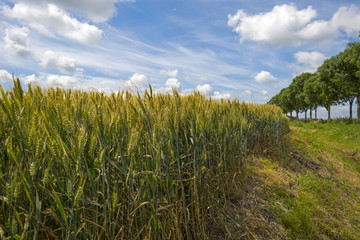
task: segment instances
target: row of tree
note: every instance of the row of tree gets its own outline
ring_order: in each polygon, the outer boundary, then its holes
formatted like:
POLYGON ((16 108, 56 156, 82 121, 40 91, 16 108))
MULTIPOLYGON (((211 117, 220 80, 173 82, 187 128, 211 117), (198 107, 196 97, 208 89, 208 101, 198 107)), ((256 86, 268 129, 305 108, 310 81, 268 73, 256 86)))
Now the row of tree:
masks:
POLYGON ((294 78, 292 82, 288 87, 283 89, 268 102, 279 106, 283 109, 284 113, 290 113, 290 117, 295 110, 297 120, 299 117, 299 113, 305 112, 305 120, 307 117, 307 111, 310 110, 310 119, 312 119, 312 111, 315 110, 315 119, 317 119, 317 108, 320 106, 325 107, 328 113, 328 119, 330 119, 331 106, 340 104, 344 104, 348 102, 350 107, 349 112, 350 119, 353 119, 352 108, 353 104, 356 98, 357 106, 357 118, 360 119, 360 42, 350 42, 344 51, 340 52, 339 54, 328 59, 319 67, 315 73, 304 73, 294 78))

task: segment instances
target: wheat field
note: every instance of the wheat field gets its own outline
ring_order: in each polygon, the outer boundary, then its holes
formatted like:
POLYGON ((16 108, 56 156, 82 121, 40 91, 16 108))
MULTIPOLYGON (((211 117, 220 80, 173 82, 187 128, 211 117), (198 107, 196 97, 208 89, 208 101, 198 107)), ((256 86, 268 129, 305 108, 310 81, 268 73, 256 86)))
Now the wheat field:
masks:
POLYGON ((150 86, 143 94, 124 91, 107 95, 102 93, 49 88, 31 87, 24 91, 18 78, 14 83, 14 88, 6 92, 1 87, 0 110, 0 238, 31 239, 209 239, 209 222, 218 215, 222 200, 235 188, 240 188, 245 180, 247 159, 250 155, 278 149, 288 129, 288 120, 277 106, 269 105, 258 105, 232 100, 215 101, 197 93, 181 96, 174 90, 172 94, 155 94, 150 86))

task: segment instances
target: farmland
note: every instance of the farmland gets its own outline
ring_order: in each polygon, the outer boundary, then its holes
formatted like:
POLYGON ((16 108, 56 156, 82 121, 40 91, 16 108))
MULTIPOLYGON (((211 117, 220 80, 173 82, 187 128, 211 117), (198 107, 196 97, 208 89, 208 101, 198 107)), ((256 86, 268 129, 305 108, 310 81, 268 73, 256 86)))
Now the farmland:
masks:
POLYGON ((257 105, 232 101, 214 101, 197 93, 181 96, 175 91, 171 94, 154 94, 150 88, 142 94, 123 92, 106 95, 102 93, 32 87, 25 92, 18 81, 14 81, 14 89, 6 92, 1 88, 0 127, 0 238, 29 239, 226 239, 358 239, 360 226, 360 159, 359 155, 360 125, 356 120, 302 121, 289 122, 278 107, 270 105, 257 105))
POLYGON ((231 197, 241 193, 246 185, 247 165, 252 156, 268 153, 278 156, 286 140, 285 136, 289 131, 288 120, 277 106, 248 104, 237 101, 215 101, 197 93, 181 96, 175 91, 171 94, 153 94, 151 87, 143 93, 120 92, 109 95, 100 93, 49 88, 45 90, 38 87, 31 87, 25 92, 17 79, 12 90, 5 92, 1 87, 0 130, 0 218, 1 236, 24 240, 29 238, 42 239, 54 238, 63 239, 195 239, 229 235, 228 223, 236 221, 224 207, 231 197))

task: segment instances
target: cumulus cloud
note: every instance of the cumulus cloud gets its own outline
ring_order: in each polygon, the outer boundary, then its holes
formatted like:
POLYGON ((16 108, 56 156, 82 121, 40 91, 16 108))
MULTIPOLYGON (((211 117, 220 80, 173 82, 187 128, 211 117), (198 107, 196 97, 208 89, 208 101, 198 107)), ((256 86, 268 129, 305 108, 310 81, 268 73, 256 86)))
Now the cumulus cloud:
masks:
POLYGON ((17 3, 11 8, 8 6, 4 6, 2 13, 11 18, 15 18, 21 20, 25 24, 34 29, 44 34, 51 35, 55 33, 61 36, 78 41, 82 43, 87 43, 87 44, 96 42, 101 39, 102 31, 94 25, 91 25, 87 23, 80 22, 75 18, 71 17, 68 13, 53 4, 45 4, 40 7, 38 5, 25 3, 17 3))
POLYGON ((277 78, 273 76, 270 72, 264 71, 262 71, 255 76, 255 81, 259 83, 267 83, 276 82, 277 80, 277 78))
POLYGON ((178 90, 176 91, 180 90, 181 86, 181 84, 179 80, 175 78, 169 78, 166 82, 165 84, 168 88, 178 90))
POLYGON ((148 83, 148 79, 144 74, 136 73, 126 82, 127 86, 132 87, 145 87, 148 83))
POLYGON ((360 24, 360 11, 358 7, 354 5, 349 6, 351 7, 340 7, 338 11, 333 15, 332 22, 335 27, 343 29, 348 35, 355 34, 357 34, 360 29, 359 22, 360 24))
POLYGON ((174 78, 178 76, 178 71, 177 69, 169 70, 171 69, 166 70, 162 69, 161 71, 160 69, 160 74, 162 75, 166 75, 171 77, 174 78))
POLYGON ((62 56, 58 56, 53 52, 49 50, 50 51, 47 51, 42 55, 40 59, 41 61, 41 65, 46 68, 57 68, 61 73, 66 74, 71 74, 75 72, 76 70, 76 64, 74 59, 72 58, 62 56))
POLYGON ((8 73, 5 69, 0 69, 0 82, 5 82, 12 81, 13 77, 12 79, 12 74, 8 73))
POLYGON ((310 6, 307 8, 299 11, 294 5, 289 5, 285 4, 280 6, 276 6, 269 12, 251 16, 249 16, 242 10, 238 10, 235 15, 228 15, 228 25, 233 28, 233 31, 237 32, 241 37, 241 41, 247 40, 259 42, 267 42, 283 44, 286 43, 293 43, 296 39, 296 31, 302 28, 313 18, 317 15, 316 11, 310 6))
POLYGON ((228 93, 224 94, 220 94, 220 92, 216 91, 215 91, 211 97, 212 98, 216 100, 227 99, 229 99, 231 96, 232 95, 228 93))
POLYGON ((324 61, 327 57, 323 54, 319 52, 313 51, 312 52, 298 51, 294 56, 296 62, 290 65, 290 66, 294 68, 296 73, 297 74, 305 72, 315 72, 317 69, 324 61))
POLYGON ((199 85, 196 87, 196 91, 198 91, 200 93, 205 95, 206 96, 211 96, 213 92, 213 88, 208 84, 203 84, 205 85, 199 85))
POLYGON ((291 41, 296 44, 302 43, 306 41, 328 41, 332 39, 336 36, 338 32, 337 28, 334 27, 331 22, 325 21, 315 21, 311 23, 310 23, 296 33, 295 34, 295 38, 291 41), (298 40, 294 39, 298 36, 298 40))
POLYGON ((49 75, 48 74, 46 83, 51 87, 57 87, 68 88, 75 87, 75 86, 78 82, 79 81, 75 78, 70 76, 60 75, 49 75))
MULTIPOLYGON (((135 2, 135 0, 46 0, 48 2, 53 3, 60 7, 64 9, 69 9, 74 10, 83 15, 84 15, 91 20, 95 22, 102 22, 106 21, 115 14, 116 8, 115 4, 118 2, 135 2)), ((47 2, 42 0, 25 0, 25 2, 33 4, 39 4, 39 2, 47 2)))
POLYGON ((182 88, 180 81, 178 79, 174 78, 170 78, 166 81, 165 86, 166 87, 160 87, 156 89, 156 92, 161 93, 171 93, 173 89, 181 93, 182 91, 181 86, 182 88))
POLYGON ((323 41, 332 39, 337 35, 340 29, 344 30, 348 34, 355 34, 359 29, 358 23, 360 20, 360 10, 354 5, 347 7, 340 7, 329 21, 323 20, 312 21, 317 15, 316 10, 309 6, 305 9, 298 10, 294 4, 285 4, 276 6, 269 12, 262 13, 255 15, 249 15, 243 10, 238 10, 235 15, 228 15, 228 25, 232 27, 233 31, 239 34, 241 41, 251 41, 278 44, 288 44, 295 45, 304 43, 306 41, 323 41))
POLYGON ((5 33, 5 37, 3 38, 5 42, 5 48, 12 52, 16 55, 25 58, 31 57, 32 53, 28 46, 29 41, 28 36, 29 29, 24 27, 23 28, 15 27, 14 28, 6 29, 5 33))
POLYGON ((198 85, 195 90, 199 92, 200 94, 204 94, 207 97, 211 97, 213 99, 218 100, 225 99, 229 99, 231 96, 231 94, 227 93, 222 94, 218 91, 215 91, 214 93, 212 86, 208 84, 203 84, 205 85, 198 85))
POLYGON ((40 81, 34 74, 30 75, 29 75, 25 77, 25 82, 26 84, 39 85, 40 81))

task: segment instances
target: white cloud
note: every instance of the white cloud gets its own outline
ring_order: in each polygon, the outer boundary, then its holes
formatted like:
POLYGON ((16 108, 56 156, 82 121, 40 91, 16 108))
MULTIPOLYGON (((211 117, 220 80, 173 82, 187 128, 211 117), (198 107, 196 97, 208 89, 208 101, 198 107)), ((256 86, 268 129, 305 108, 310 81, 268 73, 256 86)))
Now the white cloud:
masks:
POLYGON ((80 22, 75 18, 70 17, 70 15, 60 8, 53 4, 48 4, 41 6, 24 3, 16 3, 12 9, 5 5, 2 10, 3 14, 11 18, 15 18, 21 20, 25 24, 34 29, 35 29, 44 34, 51 35, 55 33, 61 36, 71 39, 76 40, 83 43, 94 43, 101 39, 102 31, 95 26, 85 23, 80 22))
POLYGON ((296 33, 295 32, 295 37, 296 38, 292 39, 293 43, 302 43, 306 41, 328 41, 336 37, 338 31, 334 27, 331 22, 327 21, 321 21, 323 20, 319 21, 315 21, 311 23, 310 23, 296 33), (295 39, 298 38, 298 40, 295 39))
POLYGON ((332 22, 332 23, 335 27, 343 29, 348 35, 355 34, 357 34, 360 29, 359 22, 360 24, 360 11, 358 7, 354 5, 349 6, 351 7, 340 7, 337 12, 333 15, 332 22))
POLYGON ((294 4, 276 6, 269 12, 262 13, 255 15, 249 15, 242 10, 238 10, 235 15, 228 15, 228 24, 234 31, 240 35, 241 41, 246 41, 264 42, 276 44, 288 44, 295 45, 304 43, 306 41, 328 41, 335 37, 338 33, 339 29, 343 29, 347 34, 354 34, 359 30, 360 12, 358 8, 354 5, 350 7, 342 7, 333 15, 332 19, 328 21, 322 20, 312 21, 317 15, 316 10, 309 6, 306 9, 298 10, 294 4))
POLYGON ((211 96, 213 92, 213 88, 208 84, 203 84, 205 85, 199 85, 196 87, 196 91, 198 91, 200 93, 205 95, 206 96, 211 96))
POLYGON ((166 82, 165 84, 168 88, 177 90, 177 91, 180 90, 181 86, 181 84, 178 79, 174 78, 169 78, 166 82))
POLYGON ((160 74, 162 75, 166 75, 174 78, 178 76, 178 71, 177 69, 171 70, 170 69, 166 70, 162 69, 161 71, 160 69, 160 74))
POLYGON ((276 82, 277 80, 277 78, 273 76, 270 72, 264 71, 262 71, 255 76, 255 81, 259 83, 267 83, 276 82))
POLYGON ((294 43, 297 37, 296 31, 302 28, 313 18, 317 15, 316 11, 310 6, 306 9, 298 11, 294 4, 289 5, 285 4, 280 6, 276 6, 269 12, 251 16, 248 16, 243 10, 239 10, 234 16, 228 15, 228 25, 232 27, 234 31, 240 35, 242 41, 247 40, 259 42, 268 42, 281 44, 294 43))
POLYGON ((126 82, 129 87, 145 87, 148 83, 148 79, 144 74, 136 73, 126 82))
POLYGON ((105 88, 99 88, 95 90, 98 91, 100 93, 105 93, 106 95, 107 91, 105 88))
POLYGON ((311 52, 299 51, 294 54, 294 57, 296 61, 296 63, 303 64, 308 62, 306 61, 312 60, 316 54, 317 55, 319 56, 321 53, 315 51, 311 52))
MULTIPOLYGON (((181 84, 179 80, 175 78, 170 78, 165 83, 166 87, 161 87, 156 89, 157 94, 158 93, 171 93, 173 88, 174 89, 176 90, 182 95, 192 94, 194 90, 192 89, 186 89, 182 90, 181 88, 181 84)), ((231 97, 231 93, 223 93, 223 94, 218 91, 213 92, 213 89, 210 84, 205 84, 203 85, 198 85, 195 89, 195 91, 199 92, 201 94, 205 95, 206 97, 210 97, 215 100, 228 99, 231 97)))
POLYGON ((52 51, 46 51, 40 58, 42 66, 48 68, 57 68, 61 73, 66 74, 71 74, 75 72, 76 70, 76 64, 74 59, 72 58, 60 56, 55 55, 52 51))
POLYGON ((204 94, 207 97, 211 97, 213 99, 218 100, 225 99, 229 99, 231 96, 232 95, 228 93, 222 94, 218 91, 213 92, 213 88, 209 84, 205 84, 203 85, 198 85, 195 90, 196 92, 197 90, 200 94, 204 94))
POLYGON ((70 76, 60 75, 48 75, 47 78, 47 85, 49 85, 51 87, 57 87, 68 88, 75 87, 75 86, 78 82, 79 81, 75 78, 70 76))
POLYGON ((174 89, 180 93, 182 93, 181 84, 179 80, 175 78, 170 78, 166 81, 165 86, 166 87, 160 87, 155 90, 156 92, 161 93, 172 93, 173 88, 174 89))
MULTIPOLYGON (((106 21, 115 14, 116 8, 116 2, 135 2, 135 0, 46 0, 49 2, 53 3, 62 8, 74 10, 86 16, 90 19, 95 22, 102 22, 106 21)), ((47 2, 40 0, 25 0, 25 2, 39 4, 39 2, 47 2)))
POLYGON ((228 93, 224 94, 220 94, 220 92, 216 91, 215 91, 213 95, 212 94, 211 98, 217 100, 225 99, 229 99, 231 96, 232 95, 228 93))
POLYGON ((13 77, 12 79, 12 74, 8 73, 6 70, 2 69, 0 69, 0 82, 5 82, 12 81, 13 77))
POLYGON ((33 86, 35 85, 39 85, 40 82, 38 78, 33 74, 31 75, 29 75, 25 77, 25 82, 26 84, 30 84, 30 82, 33 86))
POLYGON ((5 44, 5 48, 10 51, 16 53, 14 54, 24 58, 31 57, 32 53, 28 46, 29 41, 28 39, 28 35, 29 29, 24 27, 23 28, 15 27, 14 28, 6 29, 6 33, 4 38, 5 44))
POLYGON ((305 72, 315 72, 317 69, 324 61, 327 57, 323 54, 319 52, 313 51, 312 52, 298 51, 294 56, 296 61, 295 63, 290 65, 291 68, 292 66, 295 70, 296 74, 299 74, 305 72))

